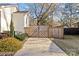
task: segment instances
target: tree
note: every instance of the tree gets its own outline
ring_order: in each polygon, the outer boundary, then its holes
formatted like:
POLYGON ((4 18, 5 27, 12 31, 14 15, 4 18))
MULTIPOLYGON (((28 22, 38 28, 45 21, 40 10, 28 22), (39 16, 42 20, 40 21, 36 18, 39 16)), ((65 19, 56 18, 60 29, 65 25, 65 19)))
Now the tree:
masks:
POLYGON ((12 19, 11 18, 10 29, 10 36, 14 37, 14 28, 12 19))
MULTIPOLYGON (((55 5, 57 4, 49 3, 50 4, 46 3, 42 3, 44 4, 40 3, 38 4, 32 4, 32 7, 29 8, 29 11, 32 17, 32 18, 36 18, 37 20, 37 25, 40 24, 38 25, 43 24, 43 19, 44 20, 46 20, 47 16, 48 18, 50 13, 51 15, 54 11, 55 9, 55 5)), ((45 23, 47 21, 44 22, 45 23)))
POLYGON ((60 20, 59 21, 65 26, 69 27, 69 28, 73 26, 71 25, 75 22, 73 21, 78 21, 79 17, 78 19, 79 11, 78 5, 79 6, 78 4, 69 3, 65 3, 67 4, 61 4, 65 6, 61 8, 59 12, 61 13, 61 16, 59 16, 60 20))
MULTIPOLYGON (((32 4, 32 7, 29 8, 29 11, 32 17, 33 20, 34 18, 37 19, 38 31, 38 37, 39 35, 39 25, 46 25, 48 20, 50 19, 48 19, 50 15, 52 15, 55 9, 56 4, 51 3, 47 4, 49 3, 42 3, 44 4, 40 3, 38 4, 32 4)), ((53 20, 53 19, 52 18, 52 20, 53 20)), ((48 25, 49 25, 49 24, 48 23, 48 25)))

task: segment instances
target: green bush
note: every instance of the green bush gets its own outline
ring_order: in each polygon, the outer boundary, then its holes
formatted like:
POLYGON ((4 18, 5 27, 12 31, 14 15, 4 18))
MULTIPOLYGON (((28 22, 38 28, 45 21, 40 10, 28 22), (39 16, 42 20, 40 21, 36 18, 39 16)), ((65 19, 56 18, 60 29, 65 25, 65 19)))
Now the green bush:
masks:
POLYGON ((13 36, 21 41, 23 41, 27 36, 28 38, 28 35, 24 33, 20 33, 22 34, 15 34, 15 36, 13 36))
POLYGON ((22 42, 14 38, 8 37, 10 38, 7 38, 0 40, 0 52, 15 52, 19 50, 22 46, 22 42))

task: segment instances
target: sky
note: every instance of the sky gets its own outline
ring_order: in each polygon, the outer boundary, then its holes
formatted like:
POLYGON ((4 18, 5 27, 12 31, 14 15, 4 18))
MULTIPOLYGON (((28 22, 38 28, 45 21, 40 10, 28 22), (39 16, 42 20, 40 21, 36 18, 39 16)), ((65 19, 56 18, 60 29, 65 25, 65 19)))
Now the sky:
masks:
MULTIPOLYGON (((61 12, 62 11, 64 10, 62 8, 66 7, 65 6, 65 4, 60 3, 56 4, 58 5, 55 11, 57 12, 54 14, 54 19, 56 20, 60 20, 60 17, 62 17, 61 12)), ((29 8, 31 8, 31 10, 34 4, 32 3, 19 3, 18 5, 19 11, 28 11, 29 8)))
MULTIPOLYGON (((18 6, 19 11, 25 11, 29 9, 31 7, 32 8, 33 7, 33 3, 19 3, 18 6)), ((57 16, 56 14, 54 17, 55 20, 59 20, 59 18, 55 16, 57 16)), ((62 9, 63 6, 62 3, 61 5, 60 3, 62 9)))
MULTIPOLYGON (((17 5, 19 11, 28 11, 30 7, 32 9, 34 4, 32 3, 19 3, 11 4, 9 3, 5 4, 1 3, 3 4, 0 3, 0 5, 17 5)), ((61 16, 61 11, 63 11, 62 7, 63 8, 64 8, 64 4, 60 3, 58 3, 58 5, 56 9, 56 13, 54 15, 55 19, 59 19, 61 16), (60 12, 59 13, 59 11, 60 11, 60 12), (60 16, 59 17, 59 15, 60 15, 60 16)))
POLYGON ((30 4, 24 3, 0 3, 0 6, 12 5, 14 5, 18 6, 19 10, 22 11, 23 11, 29 8, 28 5, 30 4))
POLYGON ((20 3, 19 2, 18 7, 20 11, 24 11, 28 9, 29 8, 28 4, 24 3, 20 3))

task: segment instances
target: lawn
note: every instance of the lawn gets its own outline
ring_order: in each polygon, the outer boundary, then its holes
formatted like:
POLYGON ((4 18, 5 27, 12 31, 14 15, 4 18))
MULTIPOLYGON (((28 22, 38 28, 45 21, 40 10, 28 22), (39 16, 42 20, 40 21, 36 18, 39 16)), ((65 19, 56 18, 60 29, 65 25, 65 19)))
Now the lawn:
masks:
POLYGON ((64 51, 66 51, 64 52, 70 56, 73 56, 71 55, 75 56, 79 56, 79 35, 66 35, 65 34, 64 39, 55 39, 54 42, 64 51))

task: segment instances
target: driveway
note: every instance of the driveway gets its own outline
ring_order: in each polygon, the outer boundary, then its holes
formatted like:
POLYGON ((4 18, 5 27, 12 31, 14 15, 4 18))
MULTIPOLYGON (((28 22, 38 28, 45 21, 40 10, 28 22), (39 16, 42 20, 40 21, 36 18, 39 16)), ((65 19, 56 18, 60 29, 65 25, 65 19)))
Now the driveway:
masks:
MULTIPOLYGON (((21 49, 14 55, 17 56, 68 56, 64 53, 66 52, 64 52, 53 42, 48 38, 29 38, 25 43, 22 49, 21 49)), ((52 37, 52 39, 53 39, 53 38, 52 37)))

